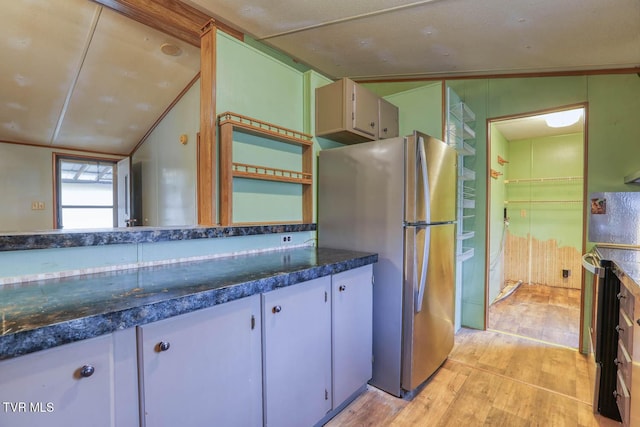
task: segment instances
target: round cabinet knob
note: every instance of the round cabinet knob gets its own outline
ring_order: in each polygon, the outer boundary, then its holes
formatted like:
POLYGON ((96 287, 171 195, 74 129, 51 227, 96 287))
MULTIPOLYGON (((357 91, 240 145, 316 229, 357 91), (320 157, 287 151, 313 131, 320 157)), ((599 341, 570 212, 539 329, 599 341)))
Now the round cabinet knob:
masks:
POLYGON ((637 320, 637 324, 640 325, 640 318, 638 319, 637 320))
POLYGON ((626 298, 626 296, 621 293, 618 293, 617 296, 618 299, 620 300, 624 298, 626 298))
POLYGON ((273 314, 280 313, 282 309, 281 306, 277 305, 272 308, 272 312, 275 313, 273 314))
POLYGON ((615 330, 619 333, 620 333, 624 332, 624 328, 621 328, 619 325, 615 327, 615 330))
POLYGON ((615 358, 614 360, 614 364, 617 365, 622 365, 622 361, 621 363, 618 359, 619 358, 615 358))
POLYGON ((160 352, 168 351, 170 348, 170 343, 165 341, 161 341, 161 342, 157 344, 157 351, 160 352))
POLYGON ((80 372, 80 377, 85 378, 91 377, 94 373, 95 372, 95 368, 91 365, 85 365, 80 369, 79 374, 80 372))
POLYGON ((389 132, 388 131, 388 128, 384 128, 383 131, 385 133, 389 132))
POLYGON ((342 292, 346 290, 346 285, 340 285, 338 289, 341 293, 342 292))
POLYGON ((616 399, 621 396, 617 391, 618 390, 614 390, 613 393, 614 398, 616 399))
POLYGON ((370 125, 373 129, 375 126, 375 122, 371 122, 370 125))

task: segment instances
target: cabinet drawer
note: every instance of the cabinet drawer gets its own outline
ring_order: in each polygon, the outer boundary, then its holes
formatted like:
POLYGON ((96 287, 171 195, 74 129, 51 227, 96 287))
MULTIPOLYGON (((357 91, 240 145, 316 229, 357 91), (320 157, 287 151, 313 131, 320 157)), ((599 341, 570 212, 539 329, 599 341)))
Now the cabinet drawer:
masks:
POLYGON ((616 402, 621 416, 622 420, 624 426, 629 426, 630 395, 620 371, 617 373, 616 389, 614 392, 616 398, 616 402))
POLYGON ((620 309, 619 316, 619 322, 617 327, 616 325, 616 329, 619 335, 619 339, 623 342, 625 348, 629 350, 629 349, 633 349, 633 323, 625 313, 622 309, 620 309))
POLYGON ((627 349, 620 338, 618 341, 618 349, 617 356, 615 360, 618 368, 618 371, 622 373, 622 376, 626 384, 630 386, 632 384, 631 380, 632 368, 632 361, 630 357, 627 349))
POLYGON ((635 299, 633 294, 628 290, 623 283, 620 288, 620 291, 618 295, 618 299, 620 300, 620 310, 624 311, 627 316, 632 319, 634 316, 634 311, 635 299))

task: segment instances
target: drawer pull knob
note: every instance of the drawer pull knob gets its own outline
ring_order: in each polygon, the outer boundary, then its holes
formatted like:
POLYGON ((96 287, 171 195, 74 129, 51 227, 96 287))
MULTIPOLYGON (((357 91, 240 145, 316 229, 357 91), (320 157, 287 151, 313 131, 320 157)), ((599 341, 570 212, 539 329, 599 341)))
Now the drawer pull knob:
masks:
POLYGON ((346 289, 346 285, 340 285, 338 289, 339 289, 340 292, 344 292, 346 289))
POLYGON ((627 297, 625 296, 627 295, 621 294, 623 293, 618 293, 617 296, 618 299, 620 300, 627 297))
POLYGON ((614 360, 614 364, 619 366, 620 365, 624 364, 617 359, 619 358, 615 358, 614 360))
POLYGON ((370 125, 373 129, 375 126, 375 122, 371 122, 370 125))
POLYGON ((618 390, 614 390, 613 393, 614 398, 617 399, 619 397, 621 397, 621 394, 616 391, 618 390))
POLYGON ((615 327, 615 329, 619 334, 624 332, 624 328, 623 328, 618 325, 618 326, 615 327))
POLYGON ((282 309, 281 306, 277 305, 272 308, 272 312, 275 313, 273 314, 280 313, 282 309))
POLYGON ((157 344, 157 351, 160 352, 164 352, 169 350, 170 348, 170 343, 165 341, 161 341, 161 342, 157 344))
POLYGON ((90 377, 94 374, 95 370, 95 368, 91 365, 84 365, 80 370, 80 375, 82 378, 86 378, 90 377))

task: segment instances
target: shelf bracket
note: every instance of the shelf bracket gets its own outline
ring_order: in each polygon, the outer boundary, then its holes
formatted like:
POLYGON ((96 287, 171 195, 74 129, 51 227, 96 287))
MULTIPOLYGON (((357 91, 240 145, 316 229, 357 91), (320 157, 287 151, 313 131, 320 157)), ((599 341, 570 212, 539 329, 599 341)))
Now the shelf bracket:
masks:
POLYGON ((500 156, 498 154, 497 159, 498 163, 502 166, 506 163, 510 163, 509 162, 500 156))
POLYGON ((503 175, 503 173, 495 170, 493 169, 491 169, 491 177, 494 179, 498 179, 499 177, 499 176, 503 175))

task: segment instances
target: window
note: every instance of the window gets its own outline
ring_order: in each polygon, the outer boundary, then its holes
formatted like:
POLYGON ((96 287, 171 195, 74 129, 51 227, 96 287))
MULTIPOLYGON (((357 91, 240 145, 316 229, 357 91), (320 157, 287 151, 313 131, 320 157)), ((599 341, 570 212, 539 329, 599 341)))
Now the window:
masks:
POLYGON ((56 178, 56 224, 58 229, 111 228, 115 226, 115 220, 114 161, 93 158, 71 157, 54 154, 54 158, 56 178))

